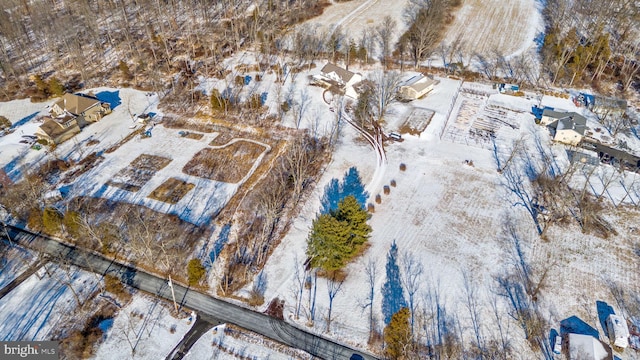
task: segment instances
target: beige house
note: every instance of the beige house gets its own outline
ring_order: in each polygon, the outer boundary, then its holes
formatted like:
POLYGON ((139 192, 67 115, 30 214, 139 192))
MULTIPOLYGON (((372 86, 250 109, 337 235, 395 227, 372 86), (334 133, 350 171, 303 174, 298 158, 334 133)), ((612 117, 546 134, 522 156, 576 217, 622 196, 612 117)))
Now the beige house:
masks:
POLYGON ((109 114, 111 110, 108 103, 103 103, 91 96, 85 95, 76 95, 67 93, 59 100, 52 105, 50 109, 51 116, 45 118, 43 124, 36 130, 35 134, 39 140, 47 141, 48 143, 59 144, 74 136, 81 131, 81 129, 91 123, 99 121, 103 116, 109 114))
POLYGON ((575 146, 583 139, 586 129, 586 118, 576 113, 565 113, 565 117, 556 120, 548 125, 550 129, 554 141, 575 146))
POLYGON ((362 81, 362 75, 342 68, 331 63, 327 63, 321 70, 319 77, 316 80, 324 81, 337 86, 340 90, 344 91, 344 95, 348 96, 354 99, 358 99, 358 94, 354 87, 354 86, 362 81))
POLYGON ((43 140, 51 144, 59 144, 74 136, 81 131, 77 121, 76 117, 69 115, 57 118, 46 117, 42 125, 35 131, 35 135, 39 140, 43 140))
POLYGON ((398 94, 400 98, 407 100, 414 100, 419 98, 430 92, 440 81, 422 75, 418 75, 411 78, 403 85, 399 89, 398 94))
POLYGON ((90 123, 97 122, 105 115, 109 114, 111 111, 109 104, 100 102, 97 98, 87 95, 78 95, 66 93, 60 100, 53 104, 50 110, 53 117, 60 117, 65 115, 68 113, 76 117, 79 126, 83 127, 90 123))

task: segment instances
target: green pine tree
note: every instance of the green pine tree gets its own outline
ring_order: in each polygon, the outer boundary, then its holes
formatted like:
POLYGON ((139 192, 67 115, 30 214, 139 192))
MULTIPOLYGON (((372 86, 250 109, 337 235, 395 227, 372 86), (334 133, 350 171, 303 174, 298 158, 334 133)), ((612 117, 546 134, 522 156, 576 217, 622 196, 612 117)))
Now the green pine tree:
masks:
POLYGON ((63 95, 65 91, 65 87, 64 86, 56 77, 52 77, 49 81, 48 86, 48 92, 54 96, 61 96, 63 95))
POLYGON ((350 256, 351 250, 348 242, 349 240, 350 229, 346 222, 340 221, 330 214, 325 214, 319 216, 313 223, 311 233, 307 241, 307 255, 311 260, 311 266, 315 268, 320 268, 327 272, 332 272, 340 269, 345 266, 350 256))
POLYGON ((57 234, 61 229, 62 222, 63 216, 58 210, 52 207, 48 207, 44 209, 42 218, 43 226, 44 231, 49 234, 57 234))
POLYGON ((405 359, 409 354, 407 353, 411 346, 412 340, 411 335, 410 320, 409 322, 410 315, 409 308, 403 307, 393 315, 390 322, 384 329, 385 357, 389 359, 405 359))
POLYGON ((321 214, 313 223, 311 232, 307 241, 307 255, 310 259, 312 267, 321 269, 328 273, 332 273, 343 268, 352 258, 358 254, 362 246, 368 240, 371 228, 366 222, 370 216, 361 206, 353 196, 348 196, 338 203, 338 209, 327 214, 321 214))
POLYGON ((188 274, 188 281, 190 286, 197 285, 205 274, 206 270, 198 258, 195 258, 189 261, 187 270, 188 274))
POLYGON ((366 223, 369 218, 369 213, 362 208, 361 204, 357 201, 355 197, 350 195, 343 199, 338 205, 338 209, 333 216, 339 221, 347 222, 350 231, 349 238, 349 243, 351 246, 350 253, 352 256, 356 255, 361 246, 368 240, 370 232, 372 231, 371 227, 366 223))

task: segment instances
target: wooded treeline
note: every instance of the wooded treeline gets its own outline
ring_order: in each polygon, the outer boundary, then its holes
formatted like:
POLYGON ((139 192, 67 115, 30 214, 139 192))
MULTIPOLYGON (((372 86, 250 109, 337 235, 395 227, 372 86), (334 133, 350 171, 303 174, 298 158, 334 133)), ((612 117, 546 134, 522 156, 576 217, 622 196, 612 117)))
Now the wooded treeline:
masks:
POLYGON ((590 84, 598 89, 603 81, 616 83, 619 91, 625 92, 638 77, 640 69, 640 3, 628 0, 578 0, 572 1, 548 0, 544 13, 547 28, 542 51, 543 60, 542 67, 553 85, 558 83, 570 85, 590 84))
POLYGON ((137 87, 158 90, 169 85, 169 76, 176 73, 209 74, 216 70, 223 58, 244 46, 252 45, 266 50, 275 47, 281 31, 291 25, 321 13, 324 2, 316 0, 268 0, 256 2, 251 1, 211 0, 37 0, 33 1, 5 0, 0 15, 0 84, 4 98, 23 93, 29 86, 28 76, 41 73, 45 78, 53 72, 66 83, 75 76, 74 84, 81 82, 87 85, 103 85, 106 79, 114 77, 137 87))

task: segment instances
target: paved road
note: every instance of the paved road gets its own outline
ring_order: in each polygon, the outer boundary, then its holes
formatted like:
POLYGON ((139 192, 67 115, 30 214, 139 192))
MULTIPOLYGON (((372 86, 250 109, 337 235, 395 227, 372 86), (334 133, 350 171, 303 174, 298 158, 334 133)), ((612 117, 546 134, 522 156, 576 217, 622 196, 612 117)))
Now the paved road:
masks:
MULTIPOLYGON (((292 347, 300 349, 323 359, 331 360, 350 359, 352 354, 358 354, 368 360, 374 360, 376 357, 337 343, 332 340, 309 333, 283 321, 195 291, 174 283, 175 296, 181 306, 198 311, 205 315, 223 322, 236 325, 292 347)), ((166 299, 171 300, 171 293, 166 280, 124 264, 109 260, 97 254, 75 247, 61 243, 53 239, 12 226, 7 224, 7 230, 13 241, 21 245, 41 251, 50 255, 53 261, 57 259, 64 259, 77 266, 96 273, 117 275, 125 284, 166 299)))

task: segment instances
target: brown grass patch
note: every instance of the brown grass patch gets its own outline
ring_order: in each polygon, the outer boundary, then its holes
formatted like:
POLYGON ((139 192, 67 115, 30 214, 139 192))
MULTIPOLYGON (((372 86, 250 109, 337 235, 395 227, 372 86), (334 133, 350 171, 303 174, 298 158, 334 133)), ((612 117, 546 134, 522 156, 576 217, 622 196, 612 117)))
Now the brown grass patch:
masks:
POLYGON ((135 159, 126 167, 122 169, 110 180, 106 184, 110 186, 118 187, 127 191, 136 192, 150 180, 154 176, 156 172, 167 166, 171 161, 171 159, 163 157, 145 154, 142 154, 135 159))
POLYGON ((414 109, 411 113, 407 118, 399 130, 402 133, 408 133, 412 135, 418 135, 422 133, 428 126, 434 114, 434 112, 430 110, 422 109, 414 109))
POLYGON ((185 174, 222 182, 235 183, 239 182, 247 173, 251 168, 258 157, 265 149, 265 147, 251 142, 241 140, 224 147, 216 149, 204 149, 199 152, 187 163, 183 169, 185 174))
POLYGON ((191 139, 198 140, 202 139, 204 135, 201 133, 186 132, 184 136, 183 137, 191 139))
POLYGON ((120 141, 106 150, 104 151, 107 153, 111 153, 115 151, 121 146, 133 138, 137 135, 142 134, 144 127, 142 127, 138 129, 129 134, 124 138, 120 141))
POLYGON ((148 197, 157 200, 171 204, 175 204, 183 198, 189 191, 195 187, 195 185, 176 178, 170 178, 154 190, 151 193, 148 197))

